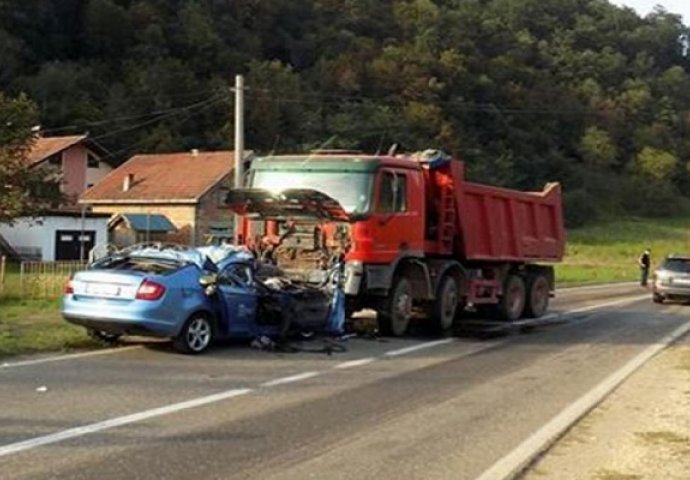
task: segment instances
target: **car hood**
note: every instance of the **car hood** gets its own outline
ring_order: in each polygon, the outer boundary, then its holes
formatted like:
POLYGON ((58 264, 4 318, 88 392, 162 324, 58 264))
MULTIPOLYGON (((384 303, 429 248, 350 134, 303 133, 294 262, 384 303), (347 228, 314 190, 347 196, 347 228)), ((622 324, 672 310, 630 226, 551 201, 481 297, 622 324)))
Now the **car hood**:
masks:
POLYGON ((242 188, 230 190, 226 199, 227 206, 232 210, 240 214, 257 216, 264 219, 307 218, 332 221, 351 221, 351 218, 337 200, 319 191, 311 189, 287 189, 277 193, 264 189, 242 188))

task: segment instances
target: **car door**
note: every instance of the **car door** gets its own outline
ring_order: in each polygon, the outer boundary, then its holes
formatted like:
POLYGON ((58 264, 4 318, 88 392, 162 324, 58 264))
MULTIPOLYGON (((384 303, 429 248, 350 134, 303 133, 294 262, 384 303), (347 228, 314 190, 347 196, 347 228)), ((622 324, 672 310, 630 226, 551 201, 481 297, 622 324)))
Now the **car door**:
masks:
POLYGON ((258 300, 256 288, 253 283, 253 274, 251 266, 245 263, 234 263, 227 266, 217 275, 217 287, 224 305, 225 317, 225 334, 232 336, 250 336, 254 334, 258 300))

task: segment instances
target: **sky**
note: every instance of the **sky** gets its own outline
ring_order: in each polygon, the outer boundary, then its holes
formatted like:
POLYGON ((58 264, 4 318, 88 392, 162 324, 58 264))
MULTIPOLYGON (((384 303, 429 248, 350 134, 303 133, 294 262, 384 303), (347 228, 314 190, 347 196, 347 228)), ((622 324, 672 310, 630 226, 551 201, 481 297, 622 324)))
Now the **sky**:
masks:
POLYGON ((645 16, 654 10, 655 5, 662 5, 668 12, 682 15, 684 25, 690 25, 690 0, 609 0, 614 4, 627 6, 632 8, 638 12, 641 16, 645 16))

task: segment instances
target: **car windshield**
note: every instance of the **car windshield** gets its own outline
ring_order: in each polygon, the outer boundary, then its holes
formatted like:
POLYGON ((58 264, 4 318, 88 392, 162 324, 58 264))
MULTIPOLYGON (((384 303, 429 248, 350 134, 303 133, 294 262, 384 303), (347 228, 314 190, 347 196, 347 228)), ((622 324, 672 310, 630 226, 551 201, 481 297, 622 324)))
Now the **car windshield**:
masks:
POLYGON ((690 273, 690 258, 670 258, 665 260, 663 267, 666 270, 674 272, 685 273, 690 273))
POLYGON ((368 172, 338 171, 269 171, 261 170, 254 172, 252 187, 264 189, 274 192, 279 192, 288 188, 316 190, 338 201, 347 213, 365 213, 369 211, 370 206, 372 182, 372 174, 368 172))

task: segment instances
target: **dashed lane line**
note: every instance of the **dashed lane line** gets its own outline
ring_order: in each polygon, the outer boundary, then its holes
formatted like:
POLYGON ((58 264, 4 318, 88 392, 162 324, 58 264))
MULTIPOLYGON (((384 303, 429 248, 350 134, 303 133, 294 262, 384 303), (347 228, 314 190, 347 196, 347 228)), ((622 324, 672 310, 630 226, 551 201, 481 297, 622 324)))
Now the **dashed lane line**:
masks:
MULTIPOLYGON (((39 447, 130 424, 170 414, 219 402, 251 393, 255 390, 251 388, 235 388, 226 391, 102 421, 22 441, 0 446, 0 458, 39 447)), ((525 446, 521 446, 482 475, 478 480, 489 480, 509 478, 497 476, 497 472, 502 472, 506 469, 522 468, 524 460, 522 453, 525 449, 534 448, 534 444, 549 443, 543 439, 554 439, 552 423, 563 422, 557 418, 525 442, 525 446)), ((385 352, 380 357, 369 357, 336 364, 334 368, 343 369, 366 365, 382 358, 399 356, 456 342, 458 340, 450 338, 420 344, 385 352)), ((310 371, 284 377, 280 377, 263 383, 259 387, 271 387, 294 383, 316 377, 324 372, 310 371)), ((639 300, 639 298, 624 301, 610 302, 563 313, 560 316, 583 312, 599 308, 633 302, 639 300)), ((637 367, 664 347, 659 348, 655 345, 647 349, 632 362, 637 367), (645 358, 640 364, 634 361, 640 358, 645 358)), ((461 358, 508 342, 504 341, 485 343, 462 353, 461 358)), ((581 409, 582 398, 561 415, 568 419, 581 409)), ((690 322, 667 337, 675 339, 690 330, 690 322)), ((625 368, 613 375, 613 382, 617 385, 625 379, 634 369, 622 376, 620 372, 629 370, 625 368)), ((603 397, 598 386, 593 392, 603 397)), ((94 355, 100 352, 86 352, 94 355)), ((54 357, 56 362, 62 357, 54 357)), ((137 346, 128 348, 141 348, 137 346)), ((584 413, 580 413, 577 419, 584 413)), ((76 354, 83 356, 87 354, 76 354)))

